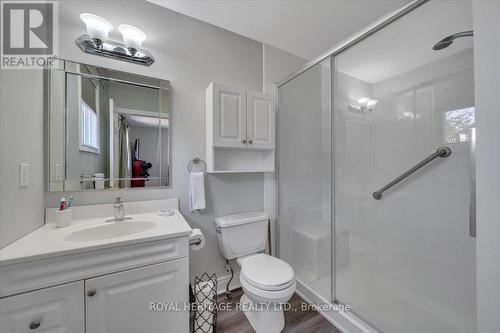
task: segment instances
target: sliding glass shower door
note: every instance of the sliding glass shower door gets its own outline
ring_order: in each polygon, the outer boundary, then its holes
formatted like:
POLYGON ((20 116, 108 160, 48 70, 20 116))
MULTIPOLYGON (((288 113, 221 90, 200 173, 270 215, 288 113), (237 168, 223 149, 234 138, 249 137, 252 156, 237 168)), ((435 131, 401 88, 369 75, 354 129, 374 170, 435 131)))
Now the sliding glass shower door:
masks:
POLYGON ((351 306, 356 315, 384 333, 414 333, 421 332, 444 333, 475 333, 475 238, 470 236, 470 228, 473 224, 474 208, 471 204, 471 145, 474 139, 474 83, 472 38, 460 38, 447 48, 435 51, 432 46, 445 36, 471 29, 471 1, 430 1, 354 46, 336 56, 333 61, 334 140, 335 218, 335 298, 351 306), (451 155, 434 159, 407 178, 402 180, 379 196, 372 194, 441 148, 451 148, 451 155))
POLYGON ((318 295, 327 299, 331 298, 332 257, 331 216, 331 112, 330 108, 331 96, 331 77, 329 59, 316 65, 292 80, 279 87, 278 155, 279 179, 279 223, 280 257, 292 265, 299 283, 318 295))
POLYGON ((473 171, 474 165, 473 154, 475 135, 474 76, 471 1, 455 1, 428 1, 358 43, 329 57, 279 86, 278 139, 278 198, 279 255, 293 266, 300 291, 316 301, 324 302, 337 301, 351 306, 353 317, 365 322, 375 330, 386 333, 474 333, 476 329, 475 250, 475 207, 473 171), (454 35, 433 48, 437 42, 450 35, 454 35), (422 168, 411 170, 416 164, 422 168))

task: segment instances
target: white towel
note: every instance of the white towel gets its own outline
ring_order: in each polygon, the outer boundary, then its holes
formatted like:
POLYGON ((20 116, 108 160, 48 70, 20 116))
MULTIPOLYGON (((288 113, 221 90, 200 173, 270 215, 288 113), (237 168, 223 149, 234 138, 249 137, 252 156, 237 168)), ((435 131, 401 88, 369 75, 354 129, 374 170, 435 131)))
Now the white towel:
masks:
POLYGON ((104 173, 95 173, 94 175, 93 173, 94 185, 94 189, 97 190, 104 190, 105 188, 105 177, 104 173))
POLYGON ((205 189, 204 172, 191 172, 189 180, 189 210, 192 212, 205 210, 206 206, 205 193, 205 189))

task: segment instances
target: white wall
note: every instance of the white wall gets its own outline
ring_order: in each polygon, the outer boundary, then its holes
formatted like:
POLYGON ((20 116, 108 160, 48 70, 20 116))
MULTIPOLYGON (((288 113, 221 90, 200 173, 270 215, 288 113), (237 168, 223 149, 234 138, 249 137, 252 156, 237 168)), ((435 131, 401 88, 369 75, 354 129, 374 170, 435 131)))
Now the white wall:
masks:
POLYGON ((500 328, 500 302, 500 268, 498 264, 500 256, 500 179, 499 175, 500 165, 500 132, 498 128, 500 121, 498 90, 500 83, 500 63, 498 57, 500 46, 499 24, 500 20, 500 2, 494 1, 473 1, 473 8, 474 15, 475 81, 477 139, 476 169, 477 181, 476 189, 477 193, 477 269, 478 333, 498 332, 500 328))
POLYGON ((35 70, 2 70, 0 72, 0 196, 0 248, 28 233, 43 224, 45 175, 43 166, 44 156, 44 128, 42 72, 35 70), (30 163, 30 186, 26 188, 19 188, 19 163, 30 163))
MULTIPOLYGON (((263 174, 207 176, 207 210, 202 214, 190 214, 187 209, 188 162, 196 156, 205 157, 204 92, 210 81, 217 81, 254 90, 262 90, 262 47, 260 43, 143 1, 61 1, 59 5, 60 19, 60 44, 59 56, 64 59, 170 80, 172 87, 172 189, 120 190, 109 192, 74 193, 76 205, 112 202, 116 196, 122 196, 127 201, 180 197, 181 211, 193 228, 201 228, 207 239, 207 245, 203 251, 192 253, 191 268, 192 275, 204 272, 214 272, 221 276, 226 274, 218 248, 213 221, 215 216, 243 211, 263 209, 263 174), (116 27, 123 23, 135 24, 147 33, 148 39, 144 44, 155 57, 155 63, 148 67, 86 54, 76 46, 75 39, 86 31, 78 15, 83 12, 95 13, 106 18, 116 27)), ((42 185, 45 180, 43 169, 43 88, 41 71, 18 71, 9 73, 2 71, 2 129, 1 133, 2 161, 2 217, 1 221, 2 231, 1 245, 4 246, 37 227, 43 224, 43 207, 55 207, 60 196, 69 194, 45 193, 42 185), (30 187, 22 190, 17 187, 17 165, 21 160, 31 163, 32 183, 30 187), (20 132, 27 134, 20 139, 20 132)), ((118 32, 114 31, 110 37, 116 40, 122 39, 118 32)))
POLYGON ((291 73, 299 69, 308 62, 308 60, 266 44, 263 44, 263 89, 265 93, 276 94, 275 87, 275 83, 280 81, 286 77, 291 73))

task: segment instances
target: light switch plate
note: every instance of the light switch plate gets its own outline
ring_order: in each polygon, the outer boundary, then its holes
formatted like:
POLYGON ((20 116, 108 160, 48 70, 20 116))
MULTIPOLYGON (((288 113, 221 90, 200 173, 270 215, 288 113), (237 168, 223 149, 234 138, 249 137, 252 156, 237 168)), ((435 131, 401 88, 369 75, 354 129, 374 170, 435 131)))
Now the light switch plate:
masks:
POLYGON ((29 185, 29 164, 24 163, 20 163, 19 166, 19 184, 21 187, 25 187, 29 185))

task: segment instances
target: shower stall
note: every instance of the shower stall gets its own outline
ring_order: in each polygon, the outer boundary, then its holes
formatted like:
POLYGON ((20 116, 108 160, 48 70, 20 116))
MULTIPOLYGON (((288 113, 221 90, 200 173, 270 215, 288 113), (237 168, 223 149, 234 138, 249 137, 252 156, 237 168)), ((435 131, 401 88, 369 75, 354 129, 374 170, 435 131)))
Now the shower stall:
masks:
POLYGON ((471 1, 413 1, 278 84, 278 232, 279 256, 293 266, 298 282, 298 292, 314 303, 350 305, 351 311, 331 315, 349 320, 368 332, 401 333, 434 332, 445 333, 476 332, 474 147, 475 139, 474 76, 471 1), (469 38, 461 38, 433 50, 435 43, 464 31, 469 38))

